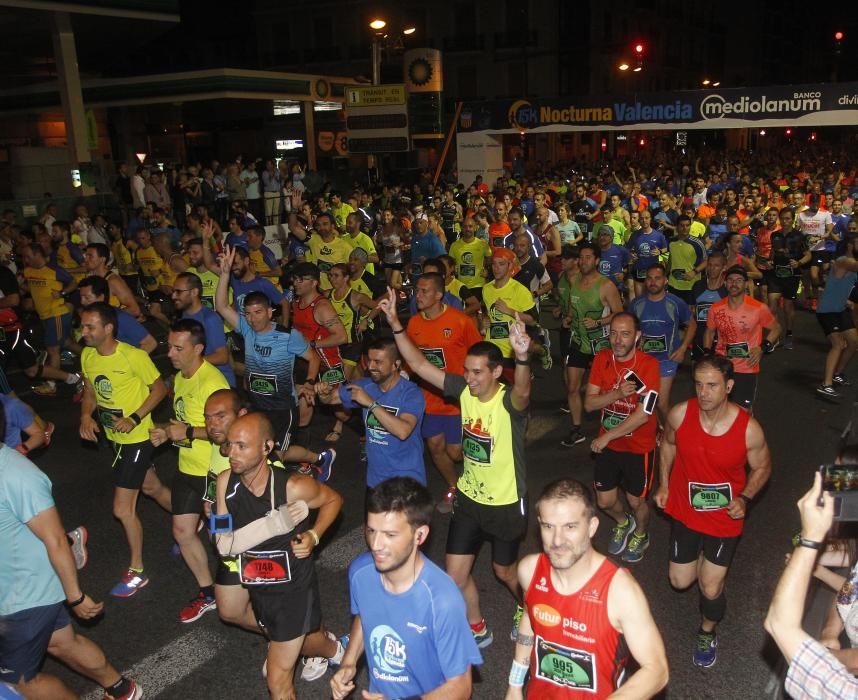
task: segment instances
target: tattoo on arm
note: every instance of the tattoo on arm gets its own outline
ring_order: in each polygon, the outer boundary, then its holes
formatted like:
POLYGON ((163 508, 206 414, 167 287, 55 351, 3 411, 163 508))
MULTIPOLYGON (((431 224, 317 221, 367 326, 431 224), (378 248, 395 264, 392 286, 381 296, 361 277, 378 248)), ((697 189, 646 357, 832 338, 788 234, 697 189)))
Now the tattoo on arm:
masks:
POLYGON ((534 642, 534 636, 519 633, 516 640, 517 644, 525 647, 529 647, 533 646, 534 642))
POLYGON ((333 316, 332 318, 322 321, 320 325, 328 328, 336 324, 339 320, 339 316, 333 316))

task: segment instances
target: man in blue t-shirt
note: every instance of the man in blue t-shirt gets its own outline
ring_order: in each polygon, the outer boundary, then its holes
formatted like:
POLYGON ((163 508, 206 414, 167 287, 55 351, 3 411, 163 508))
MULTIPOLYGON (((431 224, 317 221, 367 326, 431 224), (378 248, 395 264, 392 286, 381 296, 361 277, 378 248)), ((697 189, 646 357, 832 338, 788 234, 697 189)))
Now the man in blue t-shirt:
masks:
POLYGON ((233 265, 231 271, 231 285, 234 297, 235 310, 243 314, 245 297, 252 292, 261 292, 266 296, 272 305, 279 305, 281 312, 280 322, 284 325, 288 325, 290 316, 291 292, 282 292, 269 280, 253 272, 250 266, 250 260, 248 250, 242 247, 231 248, 232 252, 233 265))
POLYGON ((609 224, 600 224, 598 231, 598 243, 600 250, 598 269, 600 273, 613 281, 622 294, 625 287, 625 271, 632 259, 628 249, 613 242, 614 236, 614 230, 609 224))
POLYGON ((471 667, 483 662, 468 625, 464 600, 456 584, 418 549, 428 537, 434 506, 431 496, 426 488, 408 477, 397 477, 380 483, 368 493, 366 538, 369 551, 356 558, 349 567, 351 611, 354 616, 349 642, 339 669, 331 681, 333 700, 342 700, 355 690, 356 664, 362 654, 366 653, 370 692, 373 697, 396 698, 436 697, 470 698, 472 689, 471 667))
POLYGON ((183 319, 191 319, 197 321, 204 327, 206 340, 203 358, 219 369, 231 387, 236 388, 236 377, 230 361, 229 351, 221 317, 202 303, 202 279, 192 272, 184 272, 177 275, 171 294, 174 307, 181 314, 183 319))
POLYGON ((84 594, 78 580, 75 560, 53 500, 50 479, 25 457, 5 445, 0 445, 0 548, 0 627, 0 682, 6 682, 26 697, 77 697, 59 679, 42 672, 41 667, 49 648, 65 664, 80 670, 104 688, 105 697, 138 698, 144 693, 133 680, 123 677, 105 659, 103 651, 91 641, 75 632, 71 624, 69 609, 80 619, 90 619, 102 613, 103 606, 84 594))
POLYGON ((245 348, 245 383, 252 406, 265 413, 272 423, 281 461, 311 465, 302 469, 302 473, 311 474, 324 483, 329 479, 336 454, 334 448, 317 453, 291 442, 293 434, 301 427, 297 393, 293 375, 295 359, 302 356, 308 363, 307 380, 304 393, 312 394, 314 379, 319 373, 320 356, 297 331, 290 331, 281 324, 273 322, 273 310, 268 296, 258 291, 250 292, 244 299, 243 312, 239 313, 228 300, 229 278, 235 262, 237 249, 226 248, 220 259, 220 272, 215 295, 215 307, 218 314, 243 337, 245 348))
POLYGON ((658 399, 658 408, 662 423, 665 423, 670 405, 669 400, 671 387, 678 367, 683 361, 687 350, 691 344, 695 335, 697 323, 691 314, 688 306, 683 300, 667 291, 667 276, 666 269, 662 264, 658 263, 650 266, 646 272, 646 295, 636 297, 629 305, 627 309, 639 319, 641 334, 640 349, 658 359, 660 367, 660 393, 658 399), (685 325, 684 335, 680 328, 685 325))
POLYGON ((659 262, 659 256, 668 251, 668 242, 662 233, 652 228, 652 215, 647 209, 641 212, 641 228, 631 236, 628 246, 634 258, 634 290, 635 296, 640 296, 643 292, 647 271, 650 266, 659 262))
POLYGON ((367 484, 370 489, 386 479, 396 476, 408 476, 425 485, 426 481, 423 444, 420 427, 425 409, 423 394, 419 387, 401 376, 401 359, 393 339, 385 338, 372 342, 367 349, 369 378, 361 378, 335 389, 323 381, 316 385, 315 393, 322 402, 328 404, 341 404, 346 408, 361 407, 366 428, 367 484))

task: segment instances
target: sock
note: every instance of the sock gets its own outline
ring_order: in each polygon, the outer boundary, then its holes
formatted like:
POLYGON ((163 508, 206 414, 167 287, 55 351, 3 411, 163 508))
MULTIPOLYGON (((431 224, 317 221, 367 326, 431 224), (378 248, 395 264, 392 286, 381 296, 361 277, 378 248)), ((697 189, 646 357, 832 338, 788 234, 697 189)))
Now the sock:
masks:
POLYGON ((81 377, 76 373, 69 373, 65 381, 66 384, 72 385, 76 384, 80 381, 81 377))
POLYGON ((330 662, 336 665, 340 665, 345 652, 345 648, 340 640, 337 640, 337 649, 334 655, 329 658, 330 662))
POLYGON ((486 623, 484 618, 477 623, 470 623, 470 627, 473 633, 481 633, 485 631, 486 627, 486 623))
POLYGON ((716 635, 714 630, 710 631, 706 631, 701 627, 698 632, 698 636, 710 636, 714 638, 716 635))
POLYGON ((113 685, 108 687, 104 687, 105 692, 112 697, 123 697, 129 694, 131 690, 131 681, 125 677, 121 677, 119 681, 113 685))
POLYGON ((200 590, 206 598, 214 598, 214 588, 212 584, 208 586, 200 586, 200 590))
POLYGON ((129 567, 129 569, 139 575, 140 574, 142 574, 144 570, 142 567, 140 568, 129 567))

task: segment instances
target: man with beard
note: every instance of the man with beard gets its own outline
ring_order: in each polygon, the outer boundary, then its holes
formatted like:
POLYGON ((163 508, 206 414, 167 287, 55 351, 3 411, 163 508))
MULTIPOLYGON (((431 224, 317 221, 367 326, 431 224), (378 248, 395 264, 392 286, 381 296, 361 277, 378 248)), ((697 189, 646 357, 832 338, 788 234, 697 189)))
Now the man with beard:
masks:
POLYGON ((663 642, 642 589, 630 574, 593 549, 592 541, 599 523, 591 493, 582 483, 569 479, 558 479, 547 486, 535 504, 544 553, 527 555, 518 564, 518 575, 525 597, 527 612, 520 621, 506 700, 522 700, 526 671, 531 673, 527 697, 566 699, 579 697, 606 698, 618 689, 623 697, 650 698, 667 685, 668 666, 663 642), (631 677, 623 683, 630 652, 639 667, 631 677))
POLYGON ((316 384, 313 393, 306 392, 305 396, 311 403, 316 396, 324 404, 340 404, 345 408, 361 408, 366 429, 367 485, 370 490, 386 479, 396 476, 409 476, 422 484, 426 484, 426 478, 420 427, 425 409, 425 401, 419 388, 400 374, 402 363, 395 343, 389 338, 375 340, 367 348, 367 364, 368 378, 360 378, 343 385, 333 386, 323 381, 316 384))
POLYGON ((220 518, 215 518, 219 553, 239 555, 239 581, 247 589, 256 623, 270 641, 264 669, 271 697, 294 700, 294 670, 299 654, 319 656, 338 647, 338 643, 321 634, 316 645, 307 643, 312 633, 321 630, 320 594, 312 553, 339 514, 343 500, 337 492, 309 477, 272 466, 268 457, 275 449, 273 426, 263 413, 254 413, 236 418, 227 432, 226 449, 230 467, 218 476, 216 512, 229 521, 221 531, 220 518), (262 541, 240 544, 239 535, 247 526, 275 518, 280 514, 286 527, 267 530, 262 541), (308 508, 317 511, 314 523, 307 516, 308 508), (302 501, 305 506, 302 513, 298 514, 302 501))
POLYGON ((599 436, 591 442, 591 451, 595 454, 594 481, 599 507, 616 521, 608 547, 608 553, 627 562, 640 562, 649 544, 648 525, 650 514, 647 497, 653 483, 657 422, 651 402, 660 391, 659 363, 655 358, 637 349, 641 334, 640 321, 630 312, 620 312, 610 322, 610 347, 596 353, 587 387, 584 407, 588 412, 601 411, 599 436), (620 487, 625 493, 630 512, 626 512, 619 497, 620 487))
POLYGON ((749 505, 764 487, 771 475, 771 459, 765 436, 759 423, 729 399, 734 380, 734 367, 728 358, 710 354, 696 363, 694 370, 696 397, 675 406, 670 412, 659 452, 660 485, 653 500, 672 518, 669 575, 671 586, 682 592, 698 582, 702 619, 692 659, 695 666, 710 667, 716 662, 717 646, 715 627, 724 617, 727 603, 724 591, 727 573, 742 532, 749 505))
POLYGON ((483 662, 466 622, 465 604, 456 584, 419 549, 428 537, 433 510, 432 497, 426 488, 408 477, 396 477, 378 484, 368 495, 366 537, 369 550, 353 561, 349 568, 351 610, 354 617, 349 643, 340 668, 330 683, 334 700, 342 700, 354 692, 357 661, 365 650, 369 668, 370 688, 362 694, 364 698, 442 697, 457 700, 470 699, 472 690, 471 667, 483 662))

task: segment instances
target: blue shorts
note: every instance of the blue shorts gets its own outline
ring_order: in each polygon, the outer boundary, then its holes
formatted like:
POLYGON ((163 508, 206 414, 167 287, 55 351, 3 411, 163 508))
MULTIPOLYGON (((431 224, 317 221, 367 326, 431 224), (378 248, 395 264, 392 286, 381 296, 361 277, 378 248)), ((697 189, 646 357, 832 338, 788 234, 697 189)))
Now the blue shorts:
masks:
POLYGON ((462 425, 461 414, 451 415, 428 414, 428 413, 423 416, 421 434, 424 439, 433 437, 442 434, 444 435, 446 443, 452 445, 459 445, 462 441, 462 425))
POLYGON ((70 338, 71 332, 71 314, 64 314, 64 315, 42 320, 44 332, 44 342, 46 347, 62 347, 66 339, 70 338))
POLYGON ((660 373, 660 377, 672 377, 676 374, 678 367, 678 363, 668 360, 659 360, 660 373))
POLYGON ((0 616, 0 627, 4 631, 0 638, 0 680, 15 684, 23 680, 27 682, 31 681, 39 671, 47 651, 53 633, 66 627, 72 623, 64 601, 55 604, 27 609, 7 616, 0 616))

